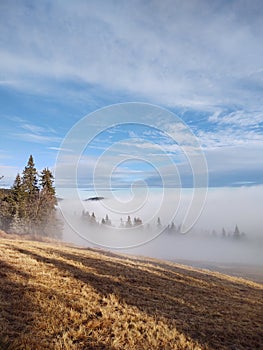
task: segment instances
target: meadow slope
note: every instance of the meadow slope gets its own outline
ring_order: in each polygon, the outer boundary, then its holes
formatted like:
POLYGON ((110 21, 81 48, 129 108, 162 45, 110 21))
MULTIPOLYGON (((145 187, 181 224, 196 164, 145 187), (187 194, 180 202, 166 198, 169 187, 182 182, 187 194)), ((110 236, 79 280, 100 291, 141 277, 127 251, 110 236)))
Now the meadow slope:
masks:
POLYGON ((0 349, 53 349, 57 350, 94 349, 226 349, 262 349, 263 331, 263 285, 242 279, 176 264, 150 259, 136 258, 93 249, 82 249, 59 244, 5 239, 0 237, 0 349))

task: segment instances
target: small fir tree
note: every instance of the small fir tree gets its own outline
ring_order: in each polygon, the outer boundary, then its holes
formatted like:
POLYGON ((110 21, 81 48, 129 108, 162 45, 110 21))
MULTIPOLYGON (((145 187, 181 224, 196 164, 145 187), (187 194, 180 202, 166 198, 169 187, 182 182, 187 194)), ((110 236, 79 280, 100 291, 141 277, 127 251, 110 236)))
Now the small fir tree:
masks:
POLYGON ((125 225, 127 228, 132 227, 131 217, 129 215, 127 218, 126 225, 125 225))
POLYGON ((236 239, 240 239, 240 232, 238 227, 236 224, 235 230, 233 234, 233 238, 236 239))

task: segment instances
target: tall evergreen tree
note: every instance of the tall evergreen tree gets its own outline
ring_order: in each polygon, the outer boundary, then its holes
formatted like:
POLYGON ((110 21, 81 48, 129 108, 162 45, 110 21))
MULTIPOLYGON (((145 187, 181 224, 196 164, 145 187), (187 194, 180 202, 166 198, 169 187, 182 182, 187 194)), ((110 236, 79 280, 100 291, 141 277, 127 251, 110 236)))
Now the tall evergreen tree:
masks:
POLYGON ((37 170, 36 170, 34 162, 33 157, 34 156, 30 155, 27 165, 24 170, 23 173, 22 179, 22 183, 24 190, 27 194, 33 198, 34 198, 37 193, 38 195, 39 190, 38 183, 38 177, 37 170))
POLYGON ((54 184, 54 177, 51 171, 47 168, 46 168, 41 172, 40 181, 41 187, 41 191, 44 192, 53 198, 54 204, 57 204, 57 200, 55 196, 55 188, 53 184, 54 184))
POLYGON ((39 204, 39 198, 38 175, 35 166, 32 154, 30 156, 27 165, 23 171, 22 178, 22 187, 24 192, 25 206, 25 216, 24 220, 27 233, 36 234, 37 221, 37 217, 39 204))
POLYGON ((13 197, 15 201, 19 201, 20 197, 21 198, 23 191, 22 185, 22 181, 19 173, 18 173, 15 179, 13 186, 11 188, 12 193, 12 197, 13 197))
POLYGON ((25 193, 23 187, 22 180, 20 176, 20 174, 17 174, 13 185, 11 189, 11 196, 15 212, 17 213, 19 218, 23 219, 25 216, 25 193))
POLYGON ((61 225, 59 219, 58 221, 57 213, 56 209, 57 201, 55 190, 53 183, 54 183, 54 179, 53 175, 49 169, 45 168, 40 175, 40 183, 41 187, 39 195, 39 199, 37 207, 37 230, 40 235, 56 237, 60 237, 61 233, 61 225))
POLYGON ((25 229, 24 224, 26 216, 26 211, 25 194, 22 183, 22 178, 21 180, 20 174, 17 174, 13 185, 11 188, 10 201, 11 207, 10 205, 11 219, 10 224, 9 231, 13 233, 25 233, 23 232, 25 229))

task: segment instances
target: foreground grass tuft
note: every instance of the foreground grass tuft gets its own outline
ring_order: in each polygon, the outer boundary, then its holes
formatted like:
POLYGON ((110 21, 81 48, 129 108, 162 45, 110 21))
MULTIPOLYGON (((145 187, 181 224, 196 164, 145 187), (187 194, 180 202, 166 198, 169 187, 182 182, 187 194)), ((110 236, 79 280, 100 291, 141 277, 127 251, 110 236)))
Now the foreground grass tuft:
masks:
POLYGON ((0 349, 53 349, 58 350, 95 349, 262 349, 263 330, 263 320, 262 307, 263 285, 241 279, 170 263, 155 260, 139 259, 92 249, 81 249, 41 242, 15 241, 2 238, 0 242, 0 349))

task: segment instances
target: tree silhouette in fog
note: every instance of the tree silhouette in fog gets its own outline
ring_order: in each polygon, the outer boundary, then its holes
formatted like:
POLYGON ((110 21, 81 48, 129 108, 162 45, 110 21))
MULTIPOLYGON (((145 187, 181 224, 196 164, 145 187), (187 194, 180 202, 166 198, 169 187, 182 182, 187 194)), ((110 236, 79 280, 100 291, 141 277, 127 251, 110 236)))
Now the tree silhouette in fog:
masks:
POLYGON ((54 177, 50 170, 46 168, 38 175, 32 155, 30 155, 29 159, 21 175, 18 173, 12 187, 5 197, 1 202, 0 211, 0 227, 5 230, 12 233, 21 233, 45 236, 58 237, 61 235, 62 229, 61 223, 57 216, 56 208, 57 202, 54 184, 54 177))

